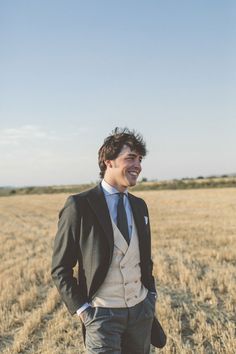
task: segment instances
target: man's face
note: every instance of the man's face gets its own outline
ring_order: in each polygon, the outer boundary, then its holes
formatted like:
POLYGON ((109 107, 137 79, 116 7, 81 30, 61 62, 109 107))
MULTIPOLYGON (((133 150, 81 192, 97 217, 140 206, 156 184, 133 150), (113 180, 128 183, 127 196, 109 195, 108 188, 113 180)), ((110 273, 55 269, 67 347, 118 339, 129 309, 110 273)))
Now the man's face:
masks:
POLYGON ((105 161, 107 167, 104 178, 109 184, 113 186, 118 190, 122 192, 128 187, 136 185, 137 179, 142 169, 141 167, 142 157, 137 152, 133 151, 126 145, 124 145, 120 153, 117 158, 113 160, 109 160, 105 161))

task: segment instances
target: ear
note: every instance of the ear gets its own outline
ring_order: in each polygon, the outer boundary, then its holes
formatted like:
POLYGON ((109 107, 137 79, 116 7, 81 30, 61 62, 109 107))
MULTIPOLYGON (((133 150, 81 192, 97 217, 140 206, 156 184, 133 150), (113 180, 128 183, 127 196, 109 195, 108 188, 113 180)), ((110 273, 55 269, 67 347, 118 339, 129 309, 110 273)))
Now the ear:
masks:
POLYGON ((107 168, 110 167, 108 168, 112 168, 112 160, 105 160, 104 162, 107 168))

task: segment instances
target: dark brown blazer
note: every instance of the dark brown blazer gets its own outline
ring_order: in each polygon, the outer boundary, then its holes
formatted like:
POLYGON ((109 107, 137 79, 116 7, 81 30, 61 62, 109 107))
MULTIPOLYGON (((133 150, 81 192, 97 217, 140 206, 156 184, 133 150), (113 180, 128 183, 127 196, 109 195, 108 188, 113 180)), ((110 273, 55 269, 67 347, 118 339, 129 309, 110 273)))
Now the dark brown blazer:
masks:
MULTIPOLYGON (((100 184, 94 188, 79 194, 73 195, 68 198, 63 209, 59 213, 58 231, 55 239, 52 260, 52 268, 51 273, 55 284, 60 294, 70 313, 73 314, 86 302, 90 302, 93 296, 103 282, 105 278, 112 260, 114 243, 112 225, 108 208, 101 185, 100 184), (74 274, 73 268, 78 264, 77 274, 74 274)), ((155 292, 155 286, 154 279, 152 275, 151 244, 149 218, 146 225, 144 217, 148 217, 148 210, 145 202, 141 199, 129 193, 128 196, 132 210, 138 234, 140 254, 141 280, 145 287, 149 290, 155 292)))

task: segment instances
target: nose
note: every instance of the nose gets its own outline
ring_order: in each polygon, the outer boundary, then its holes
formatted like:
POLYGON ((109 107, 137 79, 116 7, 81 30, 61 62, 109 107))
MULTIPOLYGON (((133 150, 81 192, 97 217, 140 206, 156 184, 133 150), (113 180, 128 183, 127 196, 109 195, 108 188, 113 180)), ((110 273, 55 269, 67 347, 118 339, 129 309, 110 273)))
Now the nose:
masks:
POLYGON ((139 158, 136 158, 135 161, 135 168, 137 168, 140 173, 142 169, 141 165, 141 162, 139 158))

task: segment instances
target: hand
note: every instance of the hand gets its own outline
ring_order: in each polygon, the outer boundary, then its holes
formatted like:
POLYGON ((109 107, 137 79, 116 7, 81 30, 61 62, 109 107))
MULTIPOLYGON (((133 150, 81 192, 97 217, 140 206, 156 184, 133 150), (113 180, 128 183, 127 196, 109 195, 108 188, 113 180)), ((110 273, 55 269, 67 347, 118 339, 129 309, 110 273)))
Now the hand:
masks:
POLYGON ((88 312, 91 308, 91 306, 88 306, 86 309, 81 312, 79 316, 82 322, 84 323, 86 320, 88 312))
POLYGON ((82 322, 84 323, 84 312, 87 310, 83 310, 85 311, 81 312, 79 316, 82 322))

